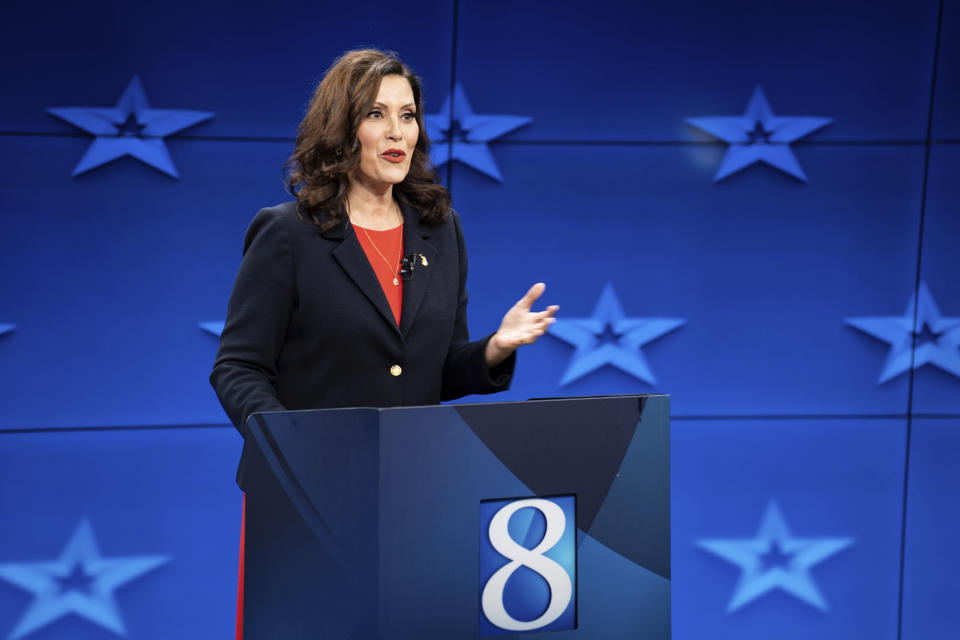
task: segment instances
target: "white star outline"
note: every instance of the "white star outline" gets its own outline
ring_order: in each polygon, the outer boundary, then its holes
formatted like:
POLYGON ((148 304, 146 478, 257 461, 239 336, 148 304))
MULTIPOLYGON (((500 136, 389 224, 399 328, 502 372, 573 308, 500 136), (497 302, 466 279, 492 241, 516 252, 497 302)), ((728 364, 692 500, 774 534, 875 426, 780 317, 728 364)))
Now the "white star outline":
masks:
POLYGON ((808 116, 776 116, 773 111, 761 87, 757 85, 743 116, 717 116, 686 118, 687 123, 728 143, 728 148, 714 177, 715 183, 758 162, 763 162, 804 182, 807 178, 789 145, 794 142, 832 123, 832 118, 808 116), (755 140, 750 134, 758 125, 769 134, 769 140, 755 140))
POLYGON ((100 555, 89 520, 85 518, 80 521, 57 560, 43 562, 14 563, 0 564, 0 578, 33 594, 35 598, 7 639, 17 640, 71 613, 86 619, 121 636, 126 636, 126 629, 114 596, 114 590, 169 561, 170 556, 150 556, 106 558, 100 555), (90 594, 74 589, 63 590, 58 579, 68 578, 78 565, 92 580, 90 594))
POLYGON ((911 352, 913 348, 914 330, 922 330, 925 324, 937 336, 937 340, 918 345, 913 355, 913 370, 929 364, 960 378, 960 317, 946 317, 941 313, 926 284, 921 282, 917 292, 912 295, 907 305, 903 316, 881 317, 860 317, 844 319, 847 324, 891 346, 877 384, 882 384, 909 370, 911 366, 911 352), (914 325, 914 309, 916 309, 916 325, 914 325))
POLYGON ((844 537, 818 538, 798 538, 793 536, 776 502, 770 500, 755 538, 704 539, 697 541, 696 545, 741 568, 741 575, 726 611, 731 613, 771 591, 779 589, 822 611, 828 611, 829 606, 810 575, 811 568, 855 542, 854 538, 844 537), (777 566, 764 570, 762 556, 774 550, 775 546, 791 557, 786 568, 777 566))
POLYGON ((131 156, 174 178, 179 176, 164 142, 163 138, 212 118, 215 114, 211 112, 177 109, 151 109, 139 77, 135 74, 114 107, 60 107, 48 108, 47 112, 96 137, 72 173, 74 177, 124 156, 131 156), (141 135, 122 135, 119 129, 131 116, 142 129, 141 135))
POLYGON ((559 384, 564 386, 608 364, 613 366, 630 375, 652 385, 656 384, 656 379, 640 347, 684 325, 687 320, 678 318, 627 318, 616 296, 612 284, 607 282, 594 309, 592 318, 560 318, 548 329, 551 335, 577 348, 559 384), (601 344, 599 338, 608 326, 618 337, 616 341, 601 344))

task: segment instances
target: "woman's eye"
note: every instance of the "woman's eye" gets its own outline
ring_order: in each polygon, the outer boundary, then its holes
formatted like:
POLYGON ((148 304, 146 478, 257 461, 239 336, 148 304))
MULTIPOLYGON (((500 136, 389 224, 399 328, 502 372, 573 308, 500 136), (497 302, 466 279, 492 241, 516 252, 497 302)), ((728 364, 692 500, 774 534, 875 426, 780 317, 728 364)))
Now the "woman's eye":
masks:
POLYGON ((415 114, 413 113, 406 113, 402 116, 405 120, 410 121, 415 120, 415 114))
POLYGON ((378 110, 371 110, 367 115, 367 117, 372 118, 378 118, 382 116, 382 113, 378 110))

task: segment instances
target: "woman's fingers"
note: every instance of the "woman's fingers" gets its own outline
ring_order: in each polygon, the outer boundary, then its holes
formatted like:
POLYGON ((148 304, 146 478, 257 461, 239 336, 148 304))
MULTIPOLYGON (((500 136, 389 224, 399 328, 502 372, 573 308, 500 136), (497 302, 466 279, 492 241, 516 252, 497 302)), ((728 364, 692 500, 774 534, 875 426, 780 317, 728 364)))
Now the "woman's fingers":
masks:
POLYGON ((518 302, 517 305, 529 310, 537 299, 541 296, 545 289, 545 283, 540 282, 533 285, 518 302))
POLYGON ((532 315, 538 320, 548 318, 554 316, 559 308, 557 305, 551 305, 544 310, 539 312, 534 312, 532 315))
POLYGON ((538 300, 545 290, 545 284, 540 282, 533 285, 505 316, 500 329, 501 336, 500 340, 511 348, 533 343, 541 336, 545 334, 549 328, 556 320, 554 316, 559 309, 558 305, 550 305, 541 311, 535 312, 531 310, 533 304, 538 300))

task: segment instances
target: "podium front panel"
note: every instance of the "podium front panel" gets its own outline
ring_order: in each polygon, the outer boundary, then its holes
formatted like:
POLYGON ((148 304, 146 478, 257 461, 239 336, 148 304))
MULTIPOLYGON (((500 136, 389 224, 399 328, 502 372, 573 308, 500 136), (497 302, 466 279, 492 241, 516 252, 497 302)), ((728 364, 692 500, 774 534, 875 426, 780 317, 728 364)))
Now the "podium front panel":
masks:
POLYGON ((259 452, 248 476, 247 518, 246 640, 271 637, 367 639, 512 637, 535 633, 547 638, 670 638, 669 459, 669 399, 665 396, 622 396, 447 406, 275 413, 258 416, 253 431, 259 452))

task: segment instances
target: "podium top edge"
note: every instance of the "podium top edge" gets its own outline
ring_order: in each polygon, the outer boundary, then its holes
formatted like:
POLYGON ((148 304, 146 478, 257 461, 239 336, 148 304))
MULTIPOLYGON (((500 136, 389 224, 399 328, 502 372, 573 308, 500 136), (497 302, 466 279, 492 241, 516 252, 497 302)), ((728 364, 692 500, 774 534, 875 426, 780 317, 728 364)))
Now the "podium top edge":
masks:
POLYGON ((415 410, 426 408, 445 407, 462 407, 487 406, 522 404, 530 402, 547 403, 558 403, 588 400, 633 399, 648 398, 670 398, 669 394, 655 393, 638 394, 601 395, 583 396, 549 397, 541 397, 518 401, 460 403, 456 404, 450 403, 445 404, 381 407, 358 406, 354 407, 341 407, 282 411, 260 412, 252 414, 248 420, 258 415, 266 415, 306 413, 312 413, 320 411, 356 411, 373 412, 415 410))
MULTIPOLYGON (((645 398, 669 398, 670 394, 660 393, 645 393, 643 394, 613 394, 601 395, 579 396, 562 396, 540 397, 528 398, 525 402, 563 401, 596 399, 609 399, 628 398, 632 399, 645 398)), ((496 404, 509 404, 509 402, 493 403, 496 404)), ((490 403, 473 403, 476 404, 492 404, 490 403)))

